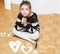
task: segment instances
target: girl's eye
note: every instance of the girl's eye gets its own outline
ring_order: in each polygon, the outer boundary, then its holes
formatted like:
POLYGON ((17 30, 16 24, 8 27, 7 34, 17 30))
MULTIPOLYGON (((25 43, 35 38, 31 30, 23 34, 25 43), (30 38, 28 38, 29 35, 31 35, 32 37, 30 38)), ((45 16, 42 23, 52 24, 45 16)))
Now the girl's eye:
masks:
POLYGON ((28 10, 27 8, 26 10, 28 10))
POLYGON ((23 10, 25 9, 20 9, 23 10))

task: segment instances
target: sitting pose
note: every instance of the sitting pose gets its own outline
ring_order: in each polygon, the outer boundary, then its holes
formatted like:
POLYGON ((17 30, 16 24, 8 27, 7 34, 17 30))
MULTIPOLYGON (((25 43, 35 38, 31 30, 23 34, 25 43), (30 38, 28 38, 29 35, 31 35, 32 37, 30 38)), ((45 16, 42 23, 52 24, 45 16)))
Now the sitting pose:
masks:
POLYGON ((31 5, 29 1, 23 1, 20 5, 20 12, 17 17, 17 19, 15 25, 12 30, 12 33, 17 36, 24 39, 29 41, 34 44, 34 48, 38 47, 37 46, 37 40, 39 37, 40 30, 38 21, 37 16, 37 14, 31 11, 31 5))

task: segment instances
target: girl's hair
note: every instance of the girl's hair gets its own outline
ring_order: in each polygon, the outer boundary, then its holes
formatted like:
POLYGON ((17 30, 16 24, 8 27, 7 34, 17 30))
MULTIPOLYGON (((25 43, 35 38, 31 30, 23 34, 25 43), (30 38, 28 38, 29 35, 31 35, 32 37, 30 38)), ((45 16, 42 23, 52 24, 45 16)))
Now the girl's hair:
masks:
POLYGON ((29 1, 25 1, 23 0, 21 4, 20 5, 20 9, 22 5, 28 5, 31 10, 31 3, 29 1))

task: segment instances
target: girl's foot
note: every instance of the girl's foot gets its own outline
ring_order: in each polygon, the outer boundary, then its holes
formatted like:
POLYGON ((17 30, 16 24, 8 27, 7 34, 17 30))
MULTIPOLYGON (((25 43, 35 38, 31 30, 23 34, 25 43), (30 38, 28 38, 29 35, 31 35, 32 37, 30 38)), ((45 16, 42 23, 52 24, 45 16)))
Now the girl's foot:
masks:
POLYGON ((37 48, 37 42, 35 40, 34 47, 35 48, 37 48))
POLYGON ((34 41, 33 44, 34 44, 34 48, 37 48, 37 41, 34 41))

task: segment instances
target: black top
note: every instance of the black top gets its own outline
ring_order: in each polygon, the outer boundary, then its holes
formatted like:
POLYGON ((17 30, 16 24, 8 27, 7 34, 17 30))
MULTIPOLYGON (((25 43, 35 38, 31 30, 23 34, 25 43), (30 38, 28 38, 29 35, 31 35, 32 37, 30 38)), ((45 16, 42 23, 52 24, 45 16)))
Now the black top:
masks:
POLYGON ((36 31, 41 32, 38 30, 40 30, 37 17, 37 14, 33 12, 33 15, 29 17, 27 17, 27 25, 25 25, 21 24, 22 19, 23 17, 21 13, 18 14, 16 24, 15 22, 15 27, 17 31, 25 32, 34 33, 36 31))

